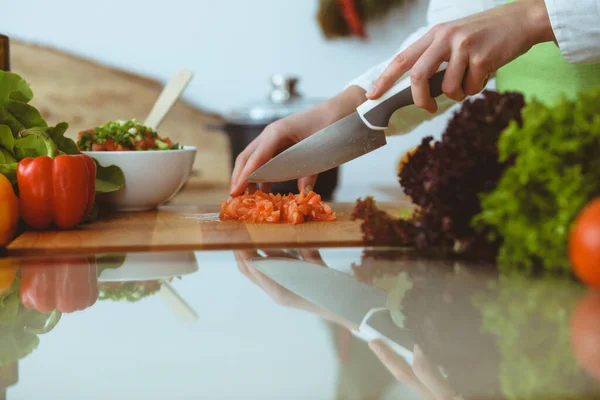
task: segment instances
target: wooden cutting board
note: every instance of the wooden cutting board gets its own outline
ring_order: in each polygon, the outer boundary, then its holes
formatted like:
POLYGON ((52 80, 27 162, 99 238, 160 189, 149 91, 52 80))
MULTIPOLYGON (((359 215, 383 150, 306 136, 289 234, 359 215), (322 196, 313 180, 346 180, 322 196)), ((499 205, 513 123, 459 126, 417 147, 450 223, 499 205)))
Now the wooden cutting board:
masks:
MULTIPOLYGON (((117 213, 71 231, 25 232, 8 246, 9 255, 19 256, 30 255, 85 253, 105 253, 147 251, 193 250, 216 250, 254 248, 339 247, 357 247, 363 244, 359 221, 352 221, 350 217, 354 204, 347 203, 333 204, 338 220, 334 222, 314 222, 296 225, 282 224, 244 224, 236 222, 222 222, 218 220, 218 206, 173 206, 163 207, 158 211, 134 213, 117 213)), ((407 209, 401 204, 389 205, 381 204, 382 208, 394 215, 398 215, 407 209)))

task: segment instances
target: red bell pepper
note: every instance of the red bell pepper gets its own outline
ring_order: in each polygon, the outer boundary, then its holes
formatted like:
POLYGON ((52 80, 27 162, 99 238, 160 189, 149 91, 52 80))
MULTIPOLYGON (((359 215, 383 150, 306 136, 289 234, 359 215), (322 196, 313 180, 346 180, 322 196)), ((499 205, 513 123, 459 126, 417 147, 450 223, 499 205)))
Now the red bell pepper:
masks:
POLYGON ((39 136, 44 142, 48 150, 48 156, 42 156, 35 158, 25 158, 19 162, 17 170, 17 181, 19 189, 19 202, 22 220, 31 228, 38 229, 46 229, 54 224, 60 229, 72 229, 84 220, 90 213, 94 204, 95 196, 96 165, 92 158, 84 154, 72 155, 57 155, 57 148, 53 141, 45 134, 37 132, 29 134, 39 136))
POLYGON ((97 266, 94 258, 82 257, 74 258, 52 259, 28 259, 22 262, 20 289, 20 298, 23 305, 28 308, 35 309, 43 313, 55 312, 59 317, 61 313, 69 313, 85 309, 95 304, 99 295, 97 266))

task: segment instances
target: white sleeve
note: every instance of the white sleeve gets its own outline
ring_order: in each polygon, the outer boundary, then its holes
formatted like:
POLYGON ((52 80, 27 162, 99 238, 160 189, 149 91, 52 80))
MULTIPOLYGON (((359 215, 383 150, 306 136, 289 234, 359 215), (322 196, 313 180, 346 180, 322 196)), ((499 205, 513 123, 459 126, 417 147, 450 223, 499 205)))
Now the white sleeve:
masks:
POLYGON ((546 5, 551 25, 561 51, 566 60, 572 63, 600 63, 600 0, 545 0, 546 5))
POLYGON ((420 28, 404 40, 398 51, 385 61, 373 67, 349 83, 346 88, 353 85, 359 86, 365 90, 369 89, 377 78, 385 69, 394 58, 398 54, 404 50, 423 36, 434 26, 441 23, 454 20, 486 10, 494 7, 494 1, 490 0, 430 0, 427 13, 427 25, 420 28))
POLYGON ((345 88, 354 85, 361 87, 366 91, 370 88, 379 76, 396 56, 398 54, 403 51, 413 43, 427 33, 431 27, 426 26, 420 28, 409 36, 403 43, 399 50, 393 55, 390 58, 379 64, 374 66, 358 77, 352 80, 345 88))
MULTIPOLYGON (((353 85, 361 86, 364 90, 368 90, 394 57, 424 35, 434 26, 440 23, 457 19, 493 8, 495 4, 490 0, 430 0, 427 16, 427 26, 420 28, 409 36, 402 44, 397 53, 384 62, 373 67, 363 74, 350 82, 346 87, 353 85)), ((443 94, 436 99, 438 106, 438 111, 436 115, 431 115, 426 111, 413 105, 399 109, 393 114, 385 134, 389 136, 409 133, 422 123, 431 119, 446 111, 457 103, 443 94)), ((400 80, 408 76, 408 71, 400 80)))

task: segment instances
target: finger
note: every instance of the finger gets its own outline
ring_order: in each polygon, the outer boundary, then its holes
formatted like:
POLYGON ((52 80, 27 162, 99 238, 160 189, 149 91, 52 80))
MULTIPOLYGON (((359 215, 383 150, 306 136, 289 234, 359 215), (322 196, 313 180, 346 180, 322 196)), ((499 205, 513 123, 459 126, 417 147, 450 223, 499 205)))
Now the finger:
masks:
POLYGON ((295 258, 282 250, 262 250, 268 257, 279 258, 295 258))
POLYGON ((480 92, 485 86, 490 75, 490 70, 483 61, 478 61, 480 60, 476 58, 470 60, 466 73, 464 83, 464 92, 468 95, 474 95, 480 92))
POLYGON ((272 187, 271 183, 268 183, 264 182, 259 184, 259 190, 260 190, 265 193, 271 193, 272 189, 272 187))
POLYGON ((278 152, 280 144, 276 136, 273 135, 269 135, 261 141, 260 145, 252 154, 248 159, 246 163, 243 167, 232 190, 232 195, 238 195, 242 193, 244 189, 248 184, 245 181, 249 175, 275 156, 278 152))
POLYGON ((255 193, 257 189, 257 185, 254 183, 245 183, 246 187, 245 191, 246 190, 249 194, 251 194, 255 193))
POLYGON ((258 253, 254 251, 240 250, 242 251, 234 251, 234 256, 237 262, 238 269, 242 274, 248 278, 251 278, 251 275, 248 269, 247 259, 256 258, 260 257, 258 253))
POLYGON ((259 145, 262 138, 261 136, 258 136, 238 155, 235 161, 231 179, 231 183, 232 187, 239 179, 239 175, 241 172, 251 154, 254 152, 259 145))
POLYGON ((397 354, 387 346, 381 340, 374 340, 369 342, 369 346, 385 366, 399 382, 403 383, 417 394, 424 399, 434 399, 433 394, 423 385, 403 358, 397 354))
POLYGON ((312 249, 300 249, 299 251, 302 258, 305 261, 316 264, 326 266, 326 265, 318 250, 312 249))
POLYGON ((433 35, 427 34, 411 45, 395 57, 377 79, 373 85, 366 94, 367 98, 373 100, 378 98, 393 86, 396 81, 412 68, 415 63, 423 53, 431 44, 433 40, 433 35))
POLYGON ((314 176, 300 178, 298 181, 298 190, 301 192, 305 191, 303 192, 306 194, 314 190, 314 187, 316 183, 318 175, 312 175, 314 176))
POLYGON ((414 357, 413 368, 414 373, 417 377, 437 399, 458 399, 459 397, 455 391, 453 391, 442 375, 437 367, 429 362, 418 345, 415 345, 413 353, 414 357))
POLYGON ((431 97, 429 81, 443 62, 448 58, 448 51, 445 44, 434 44, 427 49, 415 64, 411 70, 410 74, 411 82, 411 88, 414 102, 416 106, 422 108, 432 114, 437 111, 437 102, 431 97))
POLYGON ((463 82, 467 66, 468 66, 468 56, 456 50, 451 54, 442 84, 442 90, 446 95, 449 98, 456 101, 462 101, 466 96, 463 90, 463 82))

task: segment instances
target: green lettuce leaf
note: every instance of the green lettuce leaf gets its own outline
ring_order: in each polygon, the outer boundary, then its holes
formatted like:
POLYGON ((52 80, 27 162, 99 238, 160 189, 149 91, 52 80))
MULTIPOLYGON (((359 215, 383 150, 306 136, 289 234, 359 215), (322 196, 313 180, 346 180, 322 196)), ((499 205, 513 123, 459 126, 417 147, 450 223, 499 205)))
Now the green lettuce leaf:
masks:
POLYGON ((18 138, 15 141, 14 151, 17 158, 19 160, 29 157, 33 158, 41 156, 48 155, 48 149, 45 144, 43 140, 38 136, 26 136, 28 137, 18 138))
POLYGON ((5 149, 10 152, 13 152, 14 148, 14 137, 13 137, 11 129, 6 125, 0 125, 0 147, 5 149))
POLYGON ((16 163, 12 163, 10 164, 0 164, 0 174, 2 174, 13 184, 15 184, 17 180, 16 177, 16 173, 18 164, 16 163))
POLYGON ((112 165, 104 167, 99 164, 97 160, 93 159, 96 163, 97 167, 96 182, 96 193, 100 194, 113 192, 118 190, 124 186, 124 175, 122 171, 119 167, 112 165))
POLYGON ((34 127, 44 127, 48 126, 37 109, 27 103, 33 98, 33 94, 29 85, 25 80, 18 75, 10 72, 0 71, 0 124, 7 125, 11 130, 15 138, 21 130, 34 127))
POLYGON ((69 126, 67 122, 61 122, 54 127, 50 127, 46 129, 46 133, 51 137, 60 152, 71 155, 80 153, 75 143, 72 139, 65 137, 64 135, 67 130, 69 126))

